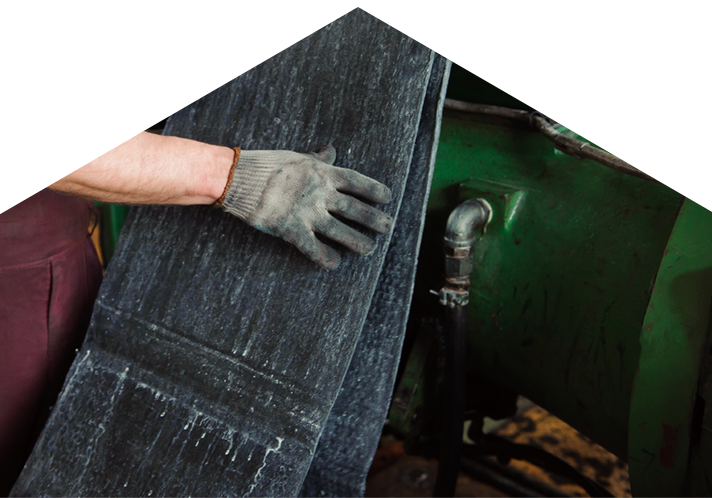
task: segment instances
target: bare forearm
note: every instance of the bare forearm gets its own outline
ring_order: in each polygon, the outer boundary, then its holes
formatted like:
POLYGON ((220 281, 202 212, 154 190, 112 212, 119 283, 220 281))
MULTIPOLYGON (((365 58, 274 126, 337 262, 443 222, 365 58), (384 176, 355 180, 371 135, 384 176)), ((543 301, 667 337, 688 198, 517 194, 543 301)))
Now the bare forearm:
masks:
POLYGON ((72 173, 49 187, 53 190, 104 202, 131 204, 210 204, 220 197, 225 187, 234 155, 231 149, 175 137, 165 137, 144 132, 72 173))
POLYGON ((391 192, 385 185, 352 170, 334 166, 337 151, 329 145, 317 153, 304 154, 281 150, 243 150, 237 157, 232 149, 179 138, 154 135, 144 132, 50 186, 53 190, 105 202, 131 204, 211 204, 220 198, 220 208, 258 229, 286 240, 323 268, 331 269, 339 266, 341 256, 337 250, 319 240, 315 234, 320 234, 362 255, 370 254, 377 247, 372 239, 338 219, 337 215, 377 232, 386 233, 392 229, 394 219, 366 202, 381 204, 390 202, 391 192), (234 159, 239 159, 233 168, 234 159))

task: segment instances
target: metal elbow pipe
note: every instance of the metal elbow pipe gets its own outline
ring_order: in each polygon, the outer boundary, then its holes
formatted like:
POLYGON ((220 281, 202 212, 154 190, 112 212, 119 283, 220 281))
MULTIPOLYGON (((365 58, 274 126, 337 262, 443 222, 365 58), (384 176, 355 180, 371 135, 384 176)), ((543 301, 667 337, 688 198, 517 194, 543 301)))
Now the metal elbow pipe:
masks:
POLYGON ((481 199, 471 199, 464 202, 452 211, 448 219, 444 240, 445 244, 445 272, 446 282, 444 287, 439 291, 440 303, 445 306, 452 307, 466 306, 469 301, 469 277, 473 269, 472 249, 475 242, 479 237, 482 229, 489 220, 491 213, 491 208, 487 202, 481 199))
POLYGON ((487 201, 472 199, 460 204, 450 215, 447 224, 445 238, 446 274, 445 285, 439 292, 440 302, 445 307, 445 360, 443 429, 441 447, 440 464, 432 496, 454 496, 462 448, 462 439, 466 385, 466 359, 465 355, 467 326, 466 322, 467 306, 469 299, 469 277, 473 268, 472 249, 482 230, 490 218, 491 209, 487 201))
POLYGON ((469 199, 461 204, 453 210, 448 219, 445 236, 445 246, 455 249, 471 248, 478 237, 479 231, 489 220, 491 209, 489 205, 483 199, 469 199))

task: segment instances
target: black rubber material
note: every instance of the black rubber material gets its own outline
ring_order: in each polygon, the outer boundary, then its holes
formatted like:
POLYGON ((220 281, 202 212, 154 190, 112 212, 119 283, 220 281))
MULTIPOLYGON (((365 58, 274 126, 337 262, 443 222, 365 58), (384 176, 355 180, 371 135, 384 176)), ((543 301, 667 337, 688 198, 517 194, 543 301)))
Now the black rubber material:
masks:
POLYGON ((425 101, 413 158, 396 224, 383 267, 365 324, 340 391, 329 417, 307 476, 300 492, 300 496, 364 496, 366 477, 378 445, 391 400, 408 318, 425 215, 425 210, 437 149, 442 108, 451 64, 441 56, 436 56, 425 101))
MULTIPOLYGON (((12 493, 16 495, 173 496, 295 495, 299 492, 364 326, 392 237, 380 236, 375 253, 365 258, 346 253, 337 271, 321 270, 286 242, 255 230, 223 212, 205 207, 144 207, 132 209, 104 280, 86 340, 72 368, 53 413, 12 493)), ((310 153, 331 142, 337 149, 336 166, 352 168, 391 187, 394 200, 382 209, 397 218, 408 176, 435 54, 359 9, 354 11, 170 117, 164 133, 247 149, 284 149, 310 153)), ((423 219, 417 219, 400 230, 419 230, 423 219)))

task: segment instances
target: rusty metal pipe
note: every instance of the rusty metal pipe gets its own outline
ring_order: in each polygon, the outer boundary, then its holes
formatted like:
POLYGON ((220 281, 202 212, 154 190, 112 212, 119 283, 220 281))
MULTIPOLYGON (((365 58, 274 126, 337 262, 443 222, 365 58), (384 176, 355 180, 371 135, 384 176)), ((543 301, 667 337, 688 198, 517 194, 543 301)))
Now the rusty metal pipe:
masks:
POLYGON ((530 124, 534 128, 554 143, 555 147, 563 152, 578 158, 588 158, 619 172, 654 182, 658 181, 614 155, 589 143, 569 137, 559 132, 549 118, 539 113, 490 105, 470 103, 451 99, 445 99, 444 108, 458 111, 504 118, 530 124))

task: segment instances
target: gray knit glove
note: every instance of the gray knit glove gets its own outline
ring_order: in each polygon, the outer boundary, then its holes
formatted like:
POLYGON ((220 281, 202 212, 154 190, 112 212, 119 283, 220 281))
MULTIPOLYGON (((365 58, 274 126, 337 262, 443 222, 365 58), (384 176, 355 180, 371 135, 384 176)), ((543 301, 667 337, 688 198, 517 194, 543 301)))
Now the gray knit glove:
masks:
POLYGON ((315 237, 315 233, 321 234, 362 255, 370 254, 375 248, 375 241, 335 218, 332 213, 356 222, 379 233, 388 233, 392 227, 393 220, 389 215, 354 198, 350 193, 372 202, 382 204, 390 201, 391 193, 386 186, 352 170, 332 166, 336 158, 336 151, 331 145, 318 153, 304 154, 286 151, 241 151, 230 185, 221 208, 260 230, 279 237, 293 244, 309 258, 324 268, 331 269, 338 267, 341 257, 337 251, 321 242, 315 237))

